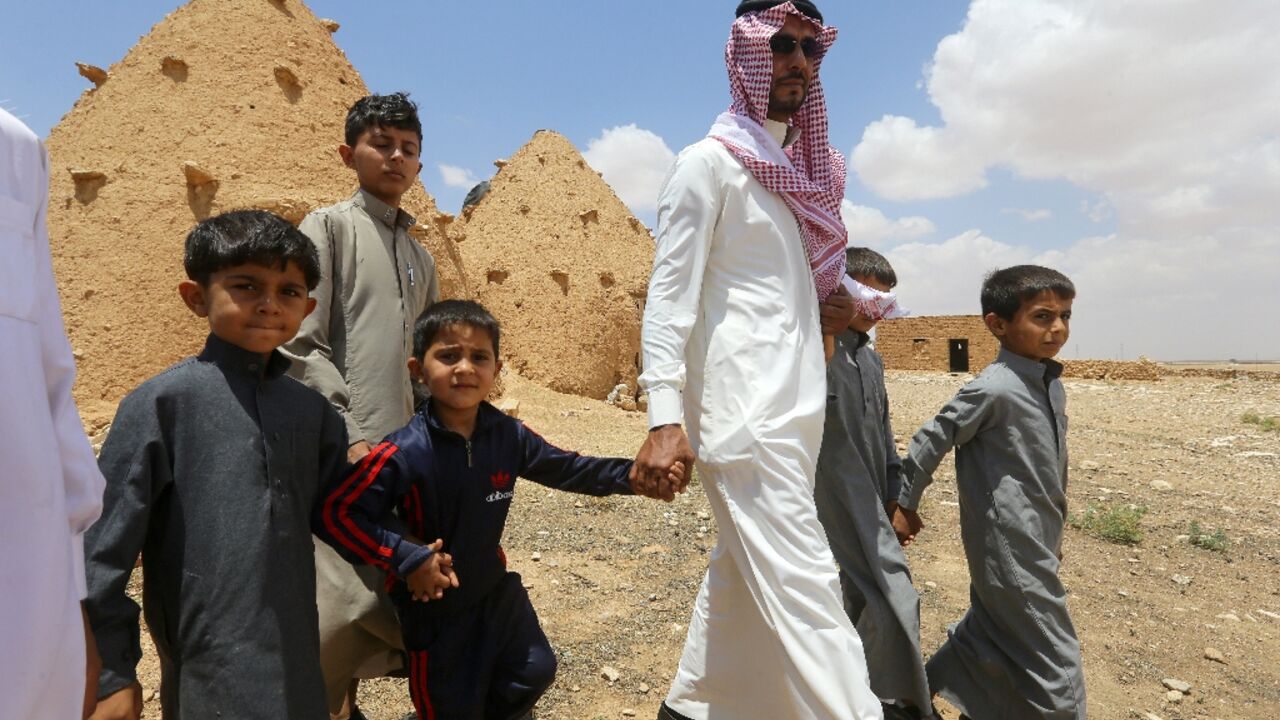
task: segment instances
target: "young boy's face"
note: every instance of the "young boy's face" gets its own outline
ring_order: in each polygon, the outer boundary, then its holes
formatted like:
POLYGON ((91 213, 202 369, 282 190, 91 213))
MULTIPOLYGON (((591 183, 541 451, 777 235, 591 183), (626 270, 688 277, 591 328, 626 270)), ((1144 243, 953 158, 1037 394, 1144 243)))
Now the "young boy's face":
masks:
POLYGON ((314 309, 317 300, 309 297, 304 272, 295 262, 289 262, 283 269, 277 266, 268 267, 252 263, 226 268, 212 274, 206 286, 187 279, 180 284, 179 291, 187 305, 197 316, 207 318, 212 332, 223 340, 251 352, 265 355, 295 336, 303 319, 314 309))
POLYGON ((1063 298, 1051 291, 1044 291, 1033 298, 1024 301, 1011 320, 1005 320, 991 312, 984 318, 988 327, 1005 348, 1021 356, 1036 360, 1050 359, 1056 356, 1069 337, 1069 325, 1072 309, 1072 299, 1063 298))
POLYGON ((433 402, 450 410, 463 412, 474 411, 489 394, 501 367, 501 361, 495 356, 492 338, 486 330, 460 323, 442 329, 433 340, 421 359, 413 358, 408 362, 411 373, 427 386, 433 402))
MULTIPOLYGON (((878 320, 870 319, 865 317, 858 312, 849 324, 848 328, 864 333, 869 333, 872 328, 877 324, 878 320)), ((890 292, 893 288, 872 276, 860 275, 856 275, 852 278, 858 282, 881 292, 890 292)))
POLYGON ((421 141, 416 131, 376 125, 368 128, 358 137, 354 146, 341 145, 339 152, 345 164, 356 171, 360 187, 389 205, 398 208, 402 196, 411 187, 422 167, 420 160, 421 141))

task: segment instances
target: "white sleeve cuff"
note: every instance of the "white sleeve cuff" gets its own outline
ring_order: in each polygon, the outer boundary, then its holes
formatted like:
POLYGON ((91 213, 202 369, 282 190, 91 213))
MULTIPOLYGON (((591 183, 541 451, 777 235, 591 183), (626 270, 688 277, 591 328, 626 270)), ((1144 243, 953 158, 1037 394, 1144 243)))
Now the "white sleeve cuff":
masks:
POLYGON ((648 409, 649 425, 651 429, 662 425, 683 424, 683 405, 681 392, 677 390, 668 388, 651 390, 648 395, 648 409))
POLYGON ((83 601, 87 596, 87 583, 84 553, 84 533, 73 533, 71 546, 73 582, 74 582, 78 598, 83 601))

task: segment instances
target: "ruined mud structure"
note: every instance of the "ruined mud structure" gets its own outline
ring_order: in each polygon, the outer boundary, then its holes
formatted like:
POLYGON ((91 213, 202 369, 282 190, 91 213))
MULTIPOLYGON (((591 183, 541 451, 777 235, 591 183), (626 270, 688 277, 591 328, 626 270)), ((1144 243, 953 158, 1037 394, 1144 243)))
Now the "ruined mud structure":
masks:
POLYGON ((999 343, 986 328, 980 315, 957 315, 953 316, 929 316, 909 317, 883 321, 876 326, 876 348, 883 358, 887 369, 948 372, 978 372, 995 358, 999 350, 999 343))
POLYGON ((625 384, 634 398, 639 361, 640 319, 654 252, 653 238, 565 137, 543 129, 507 161, 502 161, 483 200, 466 210, 455 236, 475 298, 492 311, 504 326, 503 356, 512 370, 554 390, 602 399, 619 384, 625 384))
MULTIPOLYGON (((196 221, 227 209, 263 208, 297 222, 310 210, 344 199, 356 189, 354 173, 342 167, 336 152, 348 106, 369 90, 331 36, 339 24, 315 16, 300 0, 193 0, 160 21, 119 61, 105 70, 82 62, 78 70, 92 83, 48 138, 51 166, 49 229, 66 322, 79 367, 76 396, 87 418, 113 411, 115 403, 139 382, 199 348, 208 328, 185 308, 177 295, 184 237, 196 221)), ((435 257, 445 297, 473 297, 476 279, 508 328, 512 366, 560 389, 603 399, 614 381, 634 384, 639 314, 652 252, 652 239, 565 139, 543 132, 495 180, 495 193, 477 208, 465 230, 417 185, 405 196, 404 207, 419 220, 412 232, 435 257), (475 279, 465 274, 454 235, 468 237, 478 270, 475 279), (494 271, 512 275, 506 290, 494 289, 494 271)))

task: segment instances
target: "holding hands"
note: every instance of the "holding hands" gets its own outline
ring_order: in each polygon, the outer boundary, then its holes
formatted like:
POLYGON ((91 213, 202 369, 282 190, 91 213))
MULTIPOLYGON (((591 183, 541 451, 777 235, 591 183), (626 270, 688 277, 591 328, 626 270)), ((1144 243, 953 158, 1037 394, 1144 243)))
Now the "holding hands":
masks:
POLYGON ((635 494, 671 502, 676 494, 685 491, 689 479, 687 470, 693 466, 694 457, 686 435, 680 425, 672 424, 652 428, 638 453, 629 475, 630 484, 635 494))
POLYGON ((900 507, 896 501, 892 501, 886 504, 886 511, 889 516, 896 535, 901 546, 905 547, 913 542, 918 534, 924 527, 923 520, 916 511, 900 507))
POLYGON ((452 565, 452 558, 449 554, 441 552, 443 544, 442 539, 438 539, 429 546, 433 551, 426 561, 406 577, 405 581, 414 600, 425 602, 442 598, 444 590, 459 587, 459 582, 452 565))

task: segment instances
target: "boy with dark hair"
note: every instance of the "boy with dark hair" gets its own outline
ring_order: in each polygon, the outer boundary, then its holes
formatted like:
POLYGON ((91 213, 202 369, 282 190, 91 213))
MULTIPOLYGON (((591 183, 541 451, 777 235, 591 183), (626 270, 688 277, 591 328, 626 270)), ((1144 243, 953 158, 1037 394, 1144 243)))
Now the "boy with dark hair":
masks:
MULTIPOLYGON (((359 188, 350 199, 309 213, 299 227, 317 246, 322 278, 313 295, 317 301, 316 311, 304 322, 296 338, 282 349, 295 362, 290 373, 328 398, 344 418, 349 440, 349 460, 356 463, 384 436, 405 424, 413 413, 413 393, 406 363, 410 356, 414 320, 439 297, 434 258, 407 232, 417 221, 400 207, 402 196, 411 188, 421 169, 422 130, 416 106, 404 93, 365 96, 353 104, 346 117, 344 143, 337 148, 344 165, 356 171, 359 188)), ((371 571, 353 568, 322 544, 317 544, 317 579, 321 632, 321 656, 331 713, 336 718, 363 720, 355 705, 356 677, 377 677, 403 665, 396 614, 371 571)))
POLYGON ((198 224, 186 238, 185 266, 188 278, 179 285, 180 297, 197 316, 207 319, 211 332, 201 353, 144 382, 122 401, 98 461, 107 481, 102 519, 86 534, 88 610, 103 661, 95 719, 140 718, 143 699, 135 668, 141 656, 137 605, 125 593, 130 574, 140 553, 144 576, 144 612, 161 661, 163 718, 326 718, 319 658, 310 513, 323 485, 346 467, 346 437, 341 417, 322 396, 284 374, 290 362, 276 349, 292 336, 316 302, 307 295, 321 276, 313 244, 288 222, 265 211, 248 210, 217 215, 198 224))
MULTIPOLYGON (((872 691, 883 701, 886 718, 915 718, 932 705, 919 644, 919 600, 900 541, 891 522, 901 485, 901 467, 891 426, 883 362, 870 343, 869 333, 882 317, 862 307, 846 330, 835 338, 836 352, 827 366, 827 404, 823 439, 816 470, 815 503, 839 568, 845 608, 863 643, 872 691)), ((868 248, 851 248, 846 251, 846 272, 857 288, 889 294, 897 284, 896 272, 882 255, 868 248)))
POLYGON ((940 461, 954 447, 962 536, 970 572, 972 607, 958 623, 948 628, 948 639, 927 664, 929 685, 966 715, 979 720, 1037 718, 1060 720, 1083 720, 1087 715, 1080 645, 1066 606, 1066 591, 1059 578, 1062 539, 1067 511, 1067 419, 1060 364, 1052 359, 1067 341, 1075 286, 1061 272, 1025 264, 997 271, 986 277, 981 294, 984 321, 1003 346, 996 359, 914 436, 905 461, 898 519, 912 537, 923 526, 915 510, 940 461))
MULTIPOLYGON (((349 476, 330 487, 318 512, 317 532, 345 558, 389 572, 410 662, 410 693, 419 717, 513 719, 526 717, 553 679, 557 663, 518 574, 508 571, 500 542, 519 476, 553 488, 592 495, 631 494, 628 459, 586 457, 554 447, 524 425, 484 402, 500 369, 498 322, 475 301, 449 300, 432 306, 417 322, 411 371, 431 393, 409 424, 386 438, 349 476), (407 525, 409 535, 398 534, 378 524, 394 507, 407 525)), ((673 482, 683 477, 683 465, 672 469, 673 482)))

